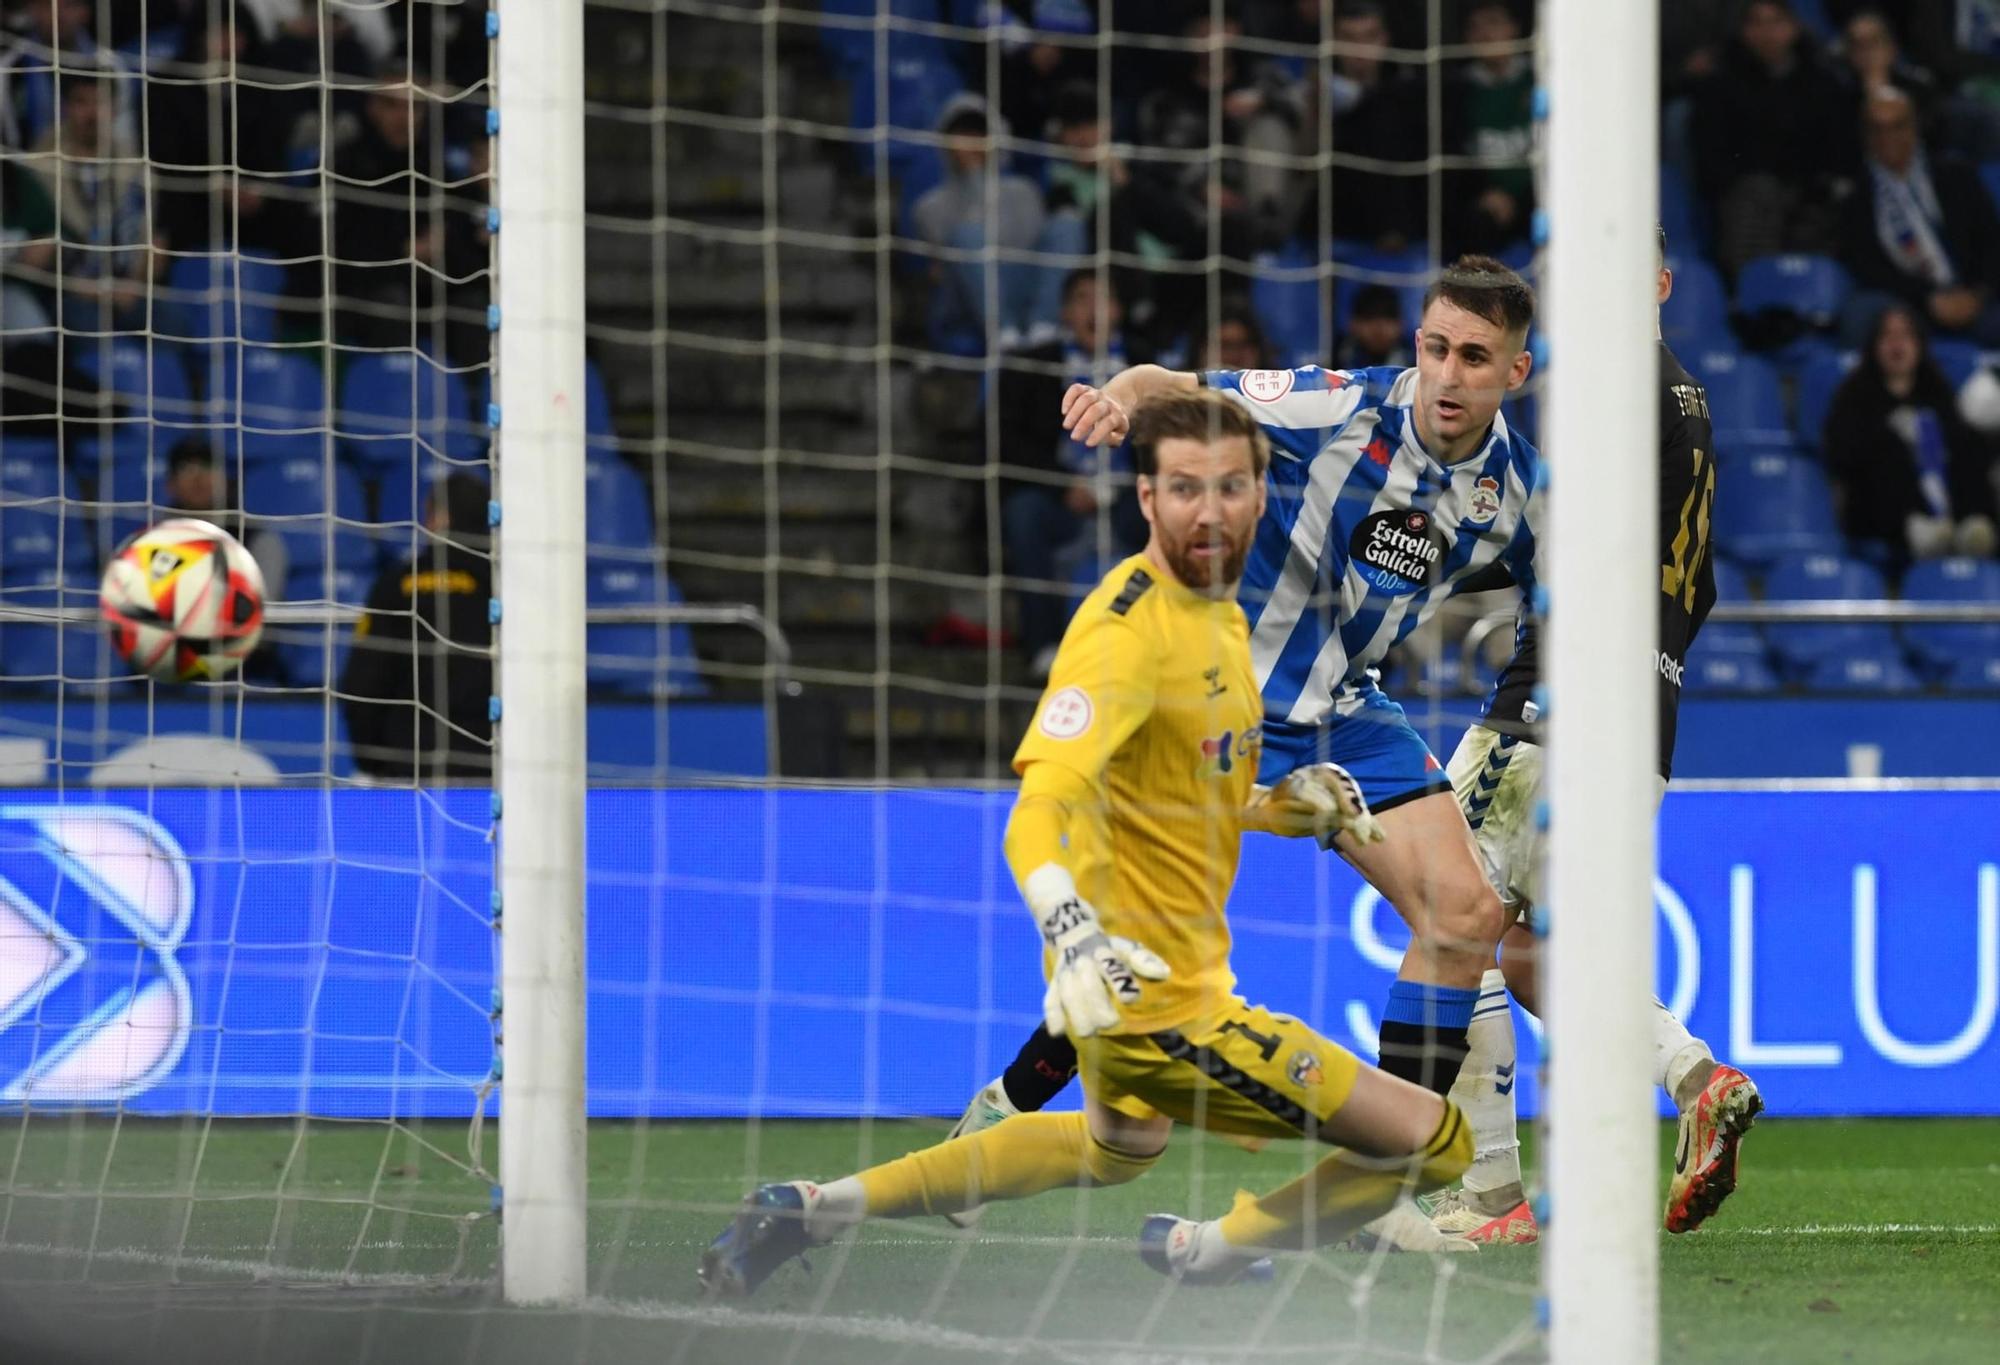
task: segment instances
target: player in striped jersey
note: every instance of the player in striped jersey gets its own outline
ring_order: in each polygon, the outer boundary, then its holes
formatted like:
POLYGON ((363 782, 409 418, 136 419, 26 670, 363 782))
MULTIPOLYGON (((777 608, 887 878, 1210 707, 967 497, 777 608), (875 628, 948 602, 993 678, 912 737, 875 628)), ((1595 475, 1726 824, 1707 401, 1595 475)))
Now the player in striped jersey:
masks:
MULTIPOLYGON (((1479 1242, 1520 1243, 1537 1240, 1539 1230, 1523 1184, 1516 1134, 1516 1042, 1508 996, 1510 989, 1527 1009, 1537 1010, 1534 936, 1518 919, 1534 907, 1543 840, 1535 815, 1541 784, 1539 621, 1524 597, 1514 655, 1502 671, 1480 718, 1462 740, 1447 766, 1493 883, 1509 910, 1501 970, 1488 970, 1469 1032, 1469 1054, 1453 1096, 1473 1124, 1478 1155, 1462 1186, 1437 1202, 1432 1213, 1439 1230, 1479 1242)), ((1661 341, 1658 366, 1660 619, 1657 652, 1646 663, 1657 691, 1659 788, 1663 794, 1672 768, 1681 677, 1689 648, 1716 598, 1708 535, 1716 483, 1713 435, 1706 393, 1661 341)), ((1680 1110, 1680 1134, 1664 1223, 1670 1233, 1691 1231, 1712 1215, 1735 1188, 1740 1142, 1764 1105, 1754 1082, 1739 1069, 1718 1063, 1709 1047, 1655 1000, 1656 1080, 1680 1110)), ((1663 305, 1673 289, 1662 230, 1655 298, 1663 305)), ((1497 574, 1476 588, 1505 586, 1497 574)))
MULTIPOLYGON (((1225 394, 1259 421, 1273 445, 1268 502, 1246 568, 1242 595, 1265 713, 1262 784, 1314 763, 1335 762, 1355 777, 1388 838, 1372 848, 1334 844, 1400 913, 1414 935, 1380 1025, 1381 1069, 1442 1093, 1450 1090, 1465 1053, 1466 1029, 1503 928, 1503 913, 1442 767, 1376 680, 1375 665, 1447 598, 1496 566, 1517 583, 1532 585, 1541 458, 1500 415, 1502 399, 1525 383, 1531 364, 1524 342, 1535 309, 1533 291, 1516 273, 1489 257, 1457 260, 1426 293, 1413 368, 1178 373, 1147 365, 1122 372, 1101 389, 1078 384, 1064 397, 1064 428, 1090 446, 1123 441, 1133 407, 1154 394, 1208 386, 1225 394)), ((1012 1112, 1039 1108, 1062 1087, 1075 1063, 1073 1048, 1038 1031, 1006 1073, 975 1096, 957 1131, 973 1131, 1012 1112)))

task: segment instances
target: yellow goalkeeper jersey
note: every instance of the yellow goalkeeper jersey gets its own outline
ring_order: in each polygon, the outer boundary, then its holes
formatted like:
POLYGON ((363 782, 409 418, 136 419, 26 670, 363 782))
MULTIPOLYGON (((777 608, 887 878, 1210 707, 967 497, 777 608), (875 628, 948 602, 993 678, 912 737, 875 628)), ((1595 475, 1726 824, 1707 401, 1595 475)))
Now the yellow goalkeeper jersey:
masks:
POLYGON ((1141 1001, 1124 1012, 1124 1027, 1133 1033, 1167 1028, 1222 1007, 1235 993, 1224 907, 1238 868, 1242 816, 1260 765, 1262 706, 1251 663, 1246 617, 1234 601, 1215 601, 1184 587, 1137 555, 1118 565, 1082 604, 1065 635, 1033 723, 1013 759, 1017 774, 1042 761, 1065 765, 1091 785, 1097 800, 1069 814, 1067 864, 1083 897, 1097 908, 1106 931, 1135 939, 1164 958, 1173 973, 1167 981, 1144 983, 1141 1001))

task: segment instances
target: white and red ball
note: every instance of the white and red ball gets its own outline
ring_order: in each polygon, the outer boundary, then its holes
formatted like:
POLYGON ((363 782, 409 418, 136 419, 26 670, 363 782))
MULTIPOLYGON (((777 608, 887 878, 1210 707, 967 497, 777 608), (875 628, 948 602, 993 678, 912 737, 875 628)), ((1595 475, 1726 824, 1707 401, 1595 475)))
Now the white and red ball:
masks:
POLYGON ((225 677, 256 649, 263 630, 265 588, 259 567, 247 549, 219 526, 197 518, 165 520, 126 541, 108 564, 100 588, 100 607, 116 650, 135 671, 159 680, 182 682, 225 677))

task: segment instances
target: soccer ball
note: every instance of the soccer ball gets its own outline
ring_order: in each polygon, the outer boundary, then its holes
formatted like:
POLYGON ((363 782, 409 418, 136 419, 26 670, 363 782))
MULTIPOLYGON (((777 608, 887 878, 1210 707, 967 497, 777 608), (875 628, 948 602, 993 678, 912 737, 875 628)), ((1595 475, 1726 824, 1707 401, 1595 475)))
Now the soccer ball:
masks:
POLYGON ((137 672, 161 681, 182 682, 226 677, 255 649, 262 635, 265 588, 259 568, 247 548, 218 526, 200 519, 184 518, 162 522, 125 541, 106 568, 100 590, 100 607, 117 653, 137 672))

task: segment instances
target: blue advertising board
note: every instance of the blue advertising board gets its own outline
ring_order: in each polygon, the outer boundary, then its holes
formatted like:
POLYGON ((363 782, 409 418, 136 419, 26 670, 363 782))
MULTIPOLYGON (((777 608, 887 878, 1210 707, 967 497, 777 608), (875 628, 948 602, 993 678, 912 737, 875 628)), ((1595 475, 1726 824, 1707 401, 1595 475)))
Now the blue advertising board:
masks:
MULTIPOLYGON (((0 1106, 123 1106, 128 1112, 412 1117, 469 1113, 493 1060, 495 938, 488 795, 480 791, 271 790, 16 792, 0 800, 0 1106)), ((999 856, 1009 797, 965 790, 601 790, 589 796, 589 1101, 602 1116, 948 1114, 1000 1068, 1040 1013, 1036 939, 999 856)), ((1754 1072, 1777 1114, 2000 1113, 2000 791, 1672 794, 1662 817, 1660 993, 1722 1057, 1754 1072)), ((1300 1016, 1365 1054, 1404 939, 1394 915, 1340 862, 1303 843, 1251 836, 1232 905, 1236 967, 1244 995, 1300 1016)), ((1524 1112, 1533 1112, 1534 1031, 1523 1019, 1524 1112)), ((1633 913, 1631 906, 1552 906, 1556 933, 1567 915, 1633 913)))

